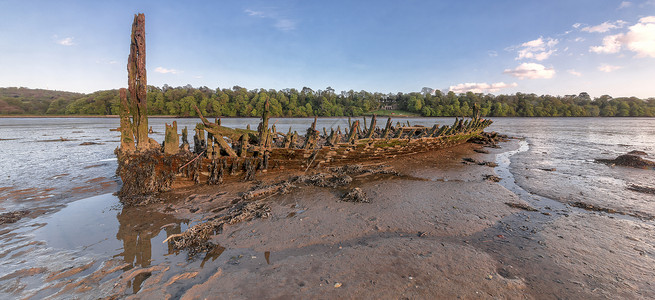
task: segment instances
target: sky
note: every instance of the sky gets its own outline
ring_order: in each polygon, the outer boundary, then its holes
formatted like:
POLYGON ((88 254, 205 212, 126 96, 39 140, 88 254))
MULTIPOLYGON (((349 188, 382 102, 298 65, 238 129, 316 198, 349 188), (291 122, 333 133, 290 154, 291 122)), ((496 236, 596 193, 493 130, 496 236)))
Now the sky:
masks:
POLYGON ((558 95, 589 93, 593 98, 606 94, 613 96, 655 97, 655 0, 614 1, 610 0, 576 0, 528 1, 524 0, 436 1, 401 0, 395 1, 318 1, 312 0, 264 1, 75 1, 0 0, 0 87, 28 87, 88 93, 127 86, 127 64, 131 25, 135 13, 145 13, 148 85, 230 88, 236 85, 250 89, 276 89, 309 87, 315 90, 331 87, 337 91, 350 90, 389 93, 420 91, 424 87, 459 93, 468 91, 497 94, 528 93, 558 95))

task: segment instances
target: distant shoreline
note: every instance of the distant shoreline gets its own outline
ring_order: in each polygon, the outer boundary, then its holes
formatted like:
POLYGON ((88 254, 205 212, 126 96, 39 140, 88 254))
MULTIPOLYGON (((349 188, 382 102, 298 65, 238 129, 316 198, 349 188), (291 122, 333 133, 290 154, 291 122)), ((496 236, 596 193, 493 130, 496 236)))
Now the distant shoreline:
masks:
MULTIPOLYGON (((3 118, 119 118, 119 115, 0 115, 0 119, 3 118)), ((594 116, 568 116, 570 117, 562 116, 553 117, 537 116, 532 117, 512 116, 505 116, 501 117, 497 116, 491 117, 486 116, 483 118, 494 118, 492 119, 501 118, 605 118, 609 119, 614 118, 655 118, 655 117, 641 116, 614 116, 610 117, 594 116)), ((315 117, 319 119, 332 118, 353 118, 372 117, 372 115, 362 115, 357 117, 349 116, 318 116, 296 117, 270 117, 276 119, 282 118, 289 119, 310 119, 315 117)), ((387 117, 398 118, 455 118, 455 116, 432 116, 428 117, 420 116, 412 116, 400 115, 396 116, 392 115, 377 115, 378 118, 383 118, 387 117)), ((156 115, 147 117, 151 118, 174 119, 197 119, 200 117, 194 116, 185 117, 183 116, 156 115)), ((222 116, 218 117, 214 116, 206 116, 210 119, 217 118, 225 119, 248 118, 259 118, 261 117, 247 116, 242 116, 232 117, 222 116)))

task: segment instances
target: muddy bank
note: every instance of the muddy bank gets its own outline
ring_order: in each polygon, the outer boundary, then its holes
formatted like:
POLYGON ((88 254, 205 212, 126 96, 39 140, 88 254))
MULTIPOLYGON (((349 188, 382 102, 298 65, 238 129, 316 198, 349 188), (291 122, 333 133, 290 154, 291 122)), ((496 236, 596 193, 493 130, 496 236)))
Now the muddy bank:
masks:
MULTIPOLYGON (((254 182, 192 187, 167 193, 161 202, 141 207, 123 208, 118 216, 120 238, 124 249, 116 258, 81 262, 70 268, 39 269, 39 265, 31 265, 0 276, 0 290, 7 295, 31 296, 35 299, 55 294, 59 297, 175 298, 190 299, 220 296, 227 298, 354 298, 380 299, 415 298, 506 298, 510 299, 601 298, 654 298, 655 241, 652 222, 605 211, 584 210, 547 198, 514 189, 508 183, 515 183, 502 156, 521 147, 517 141, 496 143, 501 149, 466 144, 436 152, 410 156, 363 166, 370 170, 386 164, 389 173, 343 173, 352 179, 344 180, 340 173, 318 170, 331 176, 307 174, 294 182, 295 187, 280 194, 269 188, 286 179, 266 172, 254 182), (217 231, 207 232, 208 247, 187 260, 188 252, 174 249, 174 238, 196 225, 209 223, 242 204, 266 204, 266 218, 254 217, 226 223, 217 231), (30 278, 55 278, 46 289, 26 292, 30 278), (358 187, 370 202, 345 202, 342 197, 358 187), (465 157, 478 161, 496 162, 498 167, 461 163, 465 157), (188 227, 180 226, 180 220, 188 220, 188 227)), ((12 250, 5 255, 14 256, 19 250, 12 250)))
MULTIPOLYGON (((343 190, 310 186, 270 198, 270 215, 265 219, 255 218, 226 227, 211 239, 217 249, 174 271, 154 271, 151 280, 146 280, 137 296, 144 297, 166 296, 200 298, 218 293, 238 298, 313 297, 318 298, 429 298, 439 297, 490 298, 561 298, 621 296, 631 298, 655 296, 650 280, 654 274, 647 268, 632 268, 634 262, 654 267, 652 254, 655 240, 643 234, 652 231, 652 225, 637 219, 619 219, 605 212, 587 211, 541 201, 532 203, 485 177, 499 175, 487 166, 461 164, 461 158, 471 156, 478 161, 493 161, 496 154, 519 147, 513 142, 500 144, 504 149, 487 148, 488 153, 471 154, 476 146, 468 144, 432 154, 419 155, 386 162, 402 176, 355 179, 348 188, 358 187, 370 198, 370 203, 352 203, 340 201, 343 190), (614 247, 627 248, 637 238, 640 251, 622 251, 618 253, 597 253, 597 241, 606 240, 621 244, 614 247), (607 264, 604 257, 620 258, 627 263, 607 264)), ((184 207, 207 207, 207 196, 194 196, 179 207, 170 206, 186 214, 184 207)), ((209 198, 214 202, 226 204, 233 196, 224 191, 209 198)))

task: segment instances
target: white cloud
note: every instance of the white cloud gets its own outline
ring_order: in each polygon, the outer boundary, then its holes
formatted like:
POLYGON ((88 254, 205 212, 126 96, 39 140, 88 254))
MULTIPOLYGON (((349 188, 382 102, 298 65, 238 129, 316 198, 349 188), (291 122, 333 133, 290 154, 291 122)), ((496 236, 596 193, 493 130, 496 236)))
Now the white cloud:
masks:
POLYGON ((588 26, 581 29, 581 31, 585 32, 596 33, 602 33, 607 32, 612 29, 622 28, 628 23, 622 20, 618 20, 614 22, 605 22, 601 24, 594 26, 588 26))
POLYGON ((279 29, 279 30, 286 31, 294 30, 296 27, 296 22, 286 19, 280 19, 275 23, 275 27, 279 29))
POLYGON ((632 2, 626 1, 622 1, 619 6, 618 9, 621 9, 630 7, 634 4, 632 2))
POLYGON ((583 76, 582 75, 582 74, 573 69, 571 69, 567 70, 568 73, 577 77, 583 76))
POLYGON ((618 35, 614 35, 606 36, 603 40, 603 45, 601 46, 594 46, 590 47, 589 51, 591 52, 600 53, 616 53, 620 51, 621 47, 621 41, 619 40, 622 36, 622 34, 616 34, 618 35))
POLYGON ((528 47, 532 48, 541 47, 545 44, 544 43, 542 36, 538 39, 526 42, 521 45, 523 47, 528 47))
POLYGON ((577 29, 583 25, 580 23, 576 23, 571 26, 576 29, 577 29))
POLYGON ((655 16, 649 16, 640 19, 638 23, 630 27, 629 28, 629 32, 623 36, 621 40, 626 46, 630 50, 637 53, 637 57, 647 57, 647 56, 655 58, 655 16))
POLYGON ((491 51, 487 51, 488 56, 491 57, 496 57, 498 56, 498 52, 493 50, 489 50, 491 51))
POLYGON ((650 6, 655 6, 655 0, 649 0, 645 2, 639 5, 639 6, 643 8, 643 7, 650 6))
POLYGON ((549 58, 557 49, 553 49, 560 41, 556 39, 549 38, 545 40, 541 37, 538 39, 534 40, 523 43, 520 47, 523 48, 518 51, 518 55, 515 60, 528 59, 534 59, 538 61, 542 61, 549 58))
POLYGON ((624 47, 631 51, 636 52, 638 57, 655 57, 655 16, 648 16, 640 19, 638 23, 628 28, 628 32, 614 35, 606 36, 603 40, 603 46, 590 46, 590 52, 601 53, 617 53, 624 47))
POLYGON ((535 79, 546 78, 544 79, 552 78, 556 73, 553 68, 547 68, 541 64, 533 63, 523 63, 514 69, 505 69, 503 73, 516 77, 520 79, 535 79))
POLYGON ((60 39, 56 41, 59 44, 65 46, 70 46, 74 45, 74 41, 73 43, 74 38, 72 37, 65 37, 67 38, 60 39))
POLYGON ((253 10, 249 9, 243 10, 248 16, 255 17, 270 19, 274 21, 273 26, 279 30, 284 31, 290 31, 296 29, 297 22, 293 20, 286 18, 282 17, 278 14, 274 12, 260 11, 253 10))
POLYGON ((265 17, 264 12, 259 11, 255 11, 248 9, 247 8, 244 12, 250 16, 265 17))
POLYGON ((155 72, 165 74, 177 74, 180 72, 177 70, 173 69, 169 69, 161 67, 157 67, 156 69, 155 67, 155 72))
POLYGON ((585 40, 585 39, 581 37, 578 37, 574 39, 574 42, 581 42, 585 40))
POLYGON ((603 64, 598 67, 598 70, 609 73, 622 68, 623 67, 606 64, 603 64))
POLYGON ((471 92, 476 93, 481 93, 496 92, 502 89, 519 86, 517 83, 513 83, 507 84, 503 82, 494 83, 490 84, 486 83, 463 83, 452 86, 449 87, 449 90, 455 93, 471 92))

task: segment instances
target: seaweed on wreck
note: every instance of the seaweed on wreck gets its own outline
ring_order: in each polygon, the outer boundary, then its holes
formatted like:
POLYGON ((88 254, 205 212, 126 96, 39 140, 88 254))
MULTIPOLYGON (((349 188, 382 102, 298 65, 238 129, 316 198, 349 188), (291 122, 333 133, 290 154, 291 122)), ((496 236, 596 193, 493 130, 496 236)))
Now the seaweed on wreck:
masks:
POLYGON ((188 160, 189 154, 165 155, 156 150, 151 150, 139 153, 139 155, 134 155, 126 153, 122 153, 117 149, 118 163, 116 174, 123 180, 123 185, 117 194, 124 205, 144 205, 156 201, 153 195, 162 191, 167 191, 171 189, 174 180, 179 170, 177 169, 180 161, 188 160))
MULTIPOLYGON (((199 253, 213 250, 217 245, 211 242, 212 236, 219 234, 223 231, 225 225, 232 225, 243 221, 247 221, 258 218, 268 218, 270 214, 270 206, 264 201, 275 195, 288 193, 298 185, 302 185, 332 188, 337 188, 350 185, 352 179, 348 174, 357 174, 363 176, 378 174, 398 174, 394 171, 386 169, 386 166, 377 166, 373 168, 367 168, 360 165, 346 165, 330 169, 334 173, 320 173, 309 175, 294 176, 289 179, 271 185, 257 186, 242 194, 240 198, 233 200, 231 206, 213 210, 213 212, 225 211, 203 223, 192 226, 183 233, 169 236, 164 242, 170 242, 175 250, 188 250, 188 256, 192 257, 199 253)), ((340 201, 360 203, 369 203, 370 199, 360 188, 356 187, 341 196, 340 201)))
POLYGON ((270 207, 265 203, 258 201, 239 201, 225 213, 215 217, 206 222, 192 226, 183 233, 172 235, 162 242, 170 242, 175 250, 187 250, 189 257, 194 257, 196 254, 214 249, 217 245, 210 241, 212 236, 222 232, 225 224, 230 225, 245 221, 251 220, 257 218, 268 218, 270 215, 270 207))
POLYGON ((0 225, 4 224, 13 223, 14 223, 18 221, 23 217, 30 213, 26 210, 20 210, 18 211, 14 211, 0 214, 0 225))

